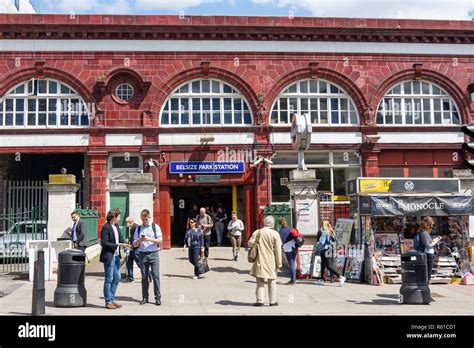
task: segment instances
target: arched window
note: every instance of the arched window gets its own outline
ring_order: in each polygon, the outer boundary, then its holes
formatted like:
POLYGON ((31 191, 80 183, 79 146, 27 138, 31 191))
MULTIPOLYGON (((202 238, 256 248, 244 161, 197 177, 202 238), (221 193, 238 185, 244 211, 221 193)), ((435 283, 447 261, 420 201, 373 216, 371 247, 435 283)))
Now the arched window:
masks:
POLYGON ((378 108, 376 120, 377 125, 457 125, 461 123, 459 111, 453 99, 440 87, 430 82, 422 81, 405 81, 398 84, 386 93, 378 108))
POLYGON ((161 126, 221 126, 244 125, 252 125, 252 115, 247 102, 242 94, 231 86, 221 81, 209 79, 210 80, 197 80, 188 82, 177 89, 171 94, 162 110, 161 117, 161 126))
POLYGON ((304 114, 308 113, 310 115, 312 124, 323 125, 359 125, 359 119, 357 111, 351 98, 344 90, 330 82, 323 80, 314 80, 310 79, 300 81, 292 84, 283 90, 274 104, 271 113, 271 124, 286 125, 291 123, 291 116, 293 113, 304 114))
POLYGON ((55 80, 45 79, 32 79, 18 85, 7 93, 0 101, 0 126, 6 127, 25 128, 50 128, 73 127, 84 127, 89 126, 89 110, 80 95, 70 87, 65 84, 55 80))

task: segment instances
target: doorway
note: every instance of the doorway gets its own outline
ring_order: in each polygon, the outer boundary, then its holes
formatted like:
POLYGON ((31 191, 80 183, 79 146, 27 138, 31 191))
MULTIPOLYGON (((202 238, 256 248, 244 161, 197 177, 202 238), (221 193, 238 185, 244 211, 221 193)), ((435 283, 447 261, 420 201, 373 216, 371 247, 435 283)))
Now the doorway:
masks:
POLYGON ((129 192, 110 192, 110 209, 119 208, 121 212, 120 219, 118 223, 120 227, 121 233, 125 240, 125 230, 126 232, 125 224, 125 220, 129 213, 129 192))
MULTIPOLYGON (((229 219, 232 211, 232 186, 227 187, 185 187, 173 188, 171 194, 173 205, 173 209, 174 213, 171 218, 171 243, 172 247, 182 247, 186 230, 186 224, 189 215, 194 203, 198 206, 198 210, 202 207, 213 207, 217 210, 219 204, 224 208, 229 219)), ((223 245, 231 245, 226 237, 224 231, 223 245)), ((211 244, 216 242, 216 235, 213 229, 211 244)))

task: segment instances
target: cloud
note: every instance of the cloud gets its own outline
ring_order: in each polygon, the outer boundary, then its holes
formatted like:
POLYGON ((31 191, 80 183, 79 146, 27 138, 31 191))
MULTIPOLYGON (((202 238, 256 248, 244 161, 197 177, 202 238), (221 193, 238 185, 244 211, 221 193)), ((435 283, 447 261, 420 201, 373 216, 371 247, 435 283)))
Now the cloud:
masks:
POLYGON ((313 16, 322 17, 353 17, 370 18, 433 19, 446 19, 471 20, 470 14, 474 9, 474 2, 470 0, 362 0, 255 0, 251 0, 255 5, 270 6, 295 10, 295 15, 299 15, 297 9, 309 11, 313 16))
POLYGON ((175 11, 184 10, 190 8, 202 6, 208 4, 223 3, 225 0, 139 0, 59 0, 55 1, 49 1, 46 5, 46 11, 73 13, 94 13, 117 14, 122 14, 141 13, 161 11, 175 11))

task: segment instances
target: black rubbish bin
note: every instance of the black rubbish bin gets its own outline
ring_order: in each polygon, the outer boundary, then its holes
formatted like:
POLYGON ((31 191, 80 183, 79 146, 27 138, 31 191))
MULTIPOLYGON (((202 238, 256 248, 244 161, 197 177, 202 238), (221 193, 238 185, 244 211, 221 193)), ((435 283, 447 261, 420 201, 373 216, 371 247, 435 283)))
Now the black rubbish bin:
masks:
POLYGON ((58 282, 57 287, 54 293, 54 305, 57 307, 84 307, 87 303, 87 292, 85 288, 85 265, 86 255, 83 251, 74 249, 61 252, 58 256, 58 282))
POLYGON ((402 284, 400 290, 399 302, 402 304, 429 304, 431 301, 431 296, 429 286, 427 263, 427 258, 426 254, 418 251, 409 251, 401 255, 401 266, 402 284))

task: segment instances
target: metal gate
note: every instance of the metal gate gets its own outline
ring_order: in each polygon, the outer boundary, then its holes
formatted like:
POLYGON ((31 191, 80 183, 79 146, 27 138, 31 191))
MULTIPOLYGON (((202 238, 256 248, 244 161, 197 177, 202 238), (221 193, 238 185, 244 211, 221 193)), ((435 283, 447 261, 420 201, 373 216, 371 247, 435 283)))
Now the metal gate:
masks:
POLYGON ((0 251, 1 273, 7 273, 28 272, 28 259, 27 242, 31 240, 47 240, 47 206, 40 206, 29 210, 21 210, 6 212, 5 210, 0 216, 0 251))
POLYGON ((5 180, 3 183, 3 213, 20 212, 31 210, 35 207, 46 207, 48 196, 47 192, 46 181, 32 180, 5 180))

